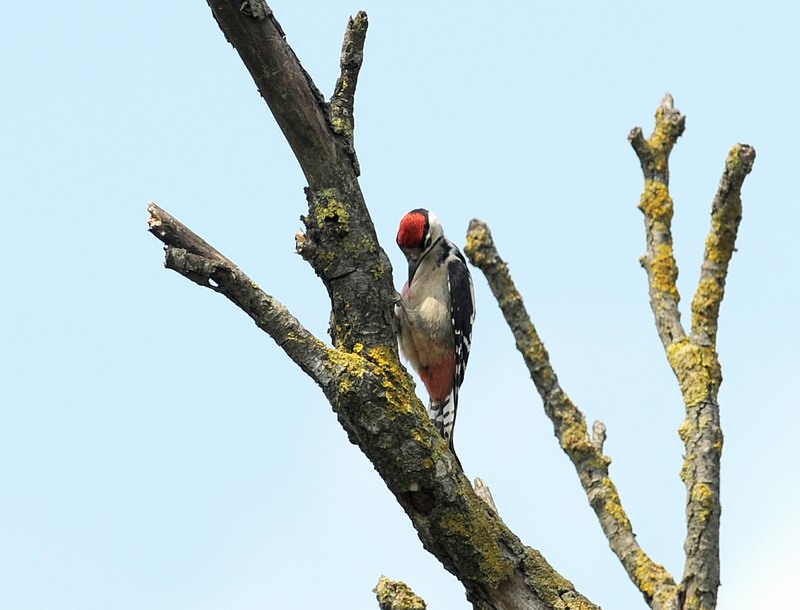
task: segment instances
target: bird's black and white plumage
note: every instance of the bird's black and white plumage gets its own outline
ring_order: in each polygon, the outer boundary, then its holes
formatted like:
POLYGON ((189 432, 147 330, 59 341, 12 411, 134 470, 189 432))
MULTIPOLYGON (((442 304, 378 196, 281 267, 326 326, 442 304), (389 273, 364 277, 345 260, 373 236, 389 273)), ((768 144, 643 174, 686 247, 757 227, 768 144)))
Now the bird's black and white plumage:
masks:
POLYGON ((457 409, 459 388, 463 382, 470 351, 475 309, 474 292, 471 277, 463 255, 455 245, 445 237, 441 224, 435 214, 424 209, 416 209, 403 216, 396 241, 408 260, 408 280, 395 307, 400 329, 399 340, 401 351, 421 378, 430 396, 429 415, 444 438, 453 449, 453 432, 457 409))

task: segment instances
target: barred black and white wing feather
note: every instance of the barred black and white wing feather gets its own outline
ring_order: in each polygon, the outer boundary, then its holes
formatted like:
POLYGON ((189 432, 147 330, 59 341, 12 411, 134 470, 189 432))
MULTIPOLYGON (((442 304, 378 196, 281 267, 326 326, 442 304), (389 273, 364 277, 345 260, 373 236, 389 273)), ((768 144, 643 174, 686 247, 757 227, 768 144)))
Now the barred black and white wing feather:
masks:
POLYGON ((458 393, 463 382, 471 348, 472 329, 475 316, 475 307, 474 290, 471 277, 463 255, 453 244, 448 250, 449 254, 447 262, 448 286, 451 320, 454 336, 454 343, 455 365, 452 394, 442 413, 441 430, 444 438, 452 445, 452 440, 458 404, 458 393))

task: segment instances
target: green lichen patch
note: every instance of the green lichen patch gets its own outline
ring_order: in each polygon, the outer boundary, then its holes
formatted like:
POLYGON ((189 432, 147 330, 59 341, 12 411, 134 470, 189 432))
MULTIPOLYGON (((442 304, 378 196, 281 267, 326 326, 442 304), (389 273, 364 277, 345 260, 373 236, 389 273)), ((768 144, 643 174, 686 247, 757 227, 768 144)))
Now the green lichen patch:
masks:
MULTIPOLYGON (((502 551, 502 529, 494 519, 484 518, 470 518, 469 516, 473 511, 458 510, 450 508, 443 511, 437 525, 448 544, 454 547, 454 556, 472 558, 473 562, 472 566, 462 566, 465 575, 471 579, 484 582, 495 589, 508 579, 516 568, 516 563, 502 551)), ((483 502, 475 496, 474 501, 483 502)), ((478 511, 479 515, 486 511, 478 511)))
POLYGON ((370 270, 373 279, 378 280, 386 275, 387 270, 386 266, 382 260, 378 260, 377 262, 373 264, 370 270))
POLYGON ((378 245, 372 237, 365 235, 360 235, 362 236, 346 241, 344 244, 344 249, 347 254, 352 256, 358 258, 365 254, 374 254, 378 249, 378 245))
POLYGON ((337 189, 330 188, 328 189, 323 189, 314 193, 310 201, 310 213, 313 222, 320 230, 329 229, 336 231, 340 235, 349 232, 350 218, 349 212, 346 206, 341 202, 337 189))
POLYGON ((518 340, 517 346, 521 353, 529 370, 537 372, 534 378, 538 388, 539 382, 549 388, 557 381, 553 370, 549 362, 549 355, 544 345, 530 320, 526 319, 524 323, 526 328, 522 334, 526 339, 524 342, 518 340))
POLYGON ((525 572, 528 576, 527 582, 548 607, 566 610, 594 610, 598 608, 576 592, 573 584, 553 569, 542 555, 536 550, 526 547, 523 561, 525 568, 525 572))

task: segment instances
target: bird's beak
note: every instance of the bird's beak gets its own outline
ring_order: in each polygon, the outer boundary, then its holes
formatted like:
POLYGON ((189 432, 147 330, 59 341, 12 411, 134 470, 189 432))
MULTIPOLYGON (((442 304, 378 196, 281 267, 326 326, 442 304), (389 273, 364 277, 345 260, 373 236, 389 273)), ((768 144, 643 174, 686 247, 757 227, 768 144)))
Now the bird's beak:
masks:
POLYGON ((408 284, 410 285, 416 270, 419 264, 419 258, 413 258, 409 256, 408 259, 408 284))

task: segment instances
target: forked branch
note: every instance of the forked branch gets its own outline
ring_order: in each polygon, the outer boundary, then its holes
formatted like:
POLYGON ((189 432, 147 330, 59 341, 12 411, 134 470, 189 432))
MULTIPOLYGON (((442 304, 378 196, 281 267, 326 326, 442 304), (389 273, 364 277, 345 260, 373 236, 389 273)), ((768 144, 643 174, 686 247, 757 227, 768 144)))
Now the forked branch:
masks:
POLYGON ((735 241, 741 216, 741 187, 754 162, 755 150, 748 145, 737 144, 729 153, 718 191, 712 204, 711 229, 707 238, 699 285, 692 302, 692 328, 688 338, 680 324, 679 299, 676 282, 678 272, 672 248, 671 225, 673 205, 668 186, 668 158, 674 144, 683 131, 685 118, 674 107, 672 97, 667 95, 657 111, 655 128, 650 138, 645 140, 639 127, 632 130, 629 139, 641 163, 645 184, 639 207, 645 218, 647 250, 641 261, 647 272, 651 304, 657 329, 671 367, 679 382, 686 410, 686 417, 678 431, 686 447, 681 476, 687 489, 686 510, 687 533, 684 547, 686 558, 681 588, 682 607, 688 610, 713 610, 716 606, 719 583, 720 465, 723 438, 718 397, 722 377, 716 346, 719 313, 730 259, 735 248, 735 241))

